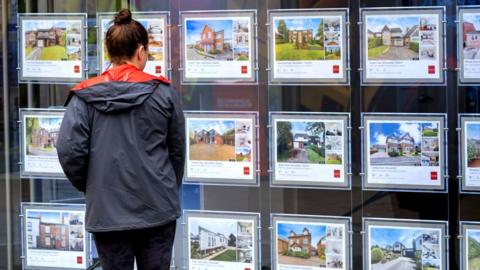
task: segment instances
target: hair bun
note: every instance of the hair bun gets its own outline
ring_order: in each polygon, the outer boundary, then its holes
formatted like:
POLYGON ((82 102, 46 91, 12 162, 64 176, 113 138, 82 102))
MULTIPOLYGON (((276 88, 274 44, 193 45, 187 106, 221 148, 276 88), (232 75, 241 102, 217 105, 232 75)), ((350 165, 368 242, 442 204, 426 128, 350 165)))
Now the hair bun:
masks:
POLYGON ((119 13, 115 15, 114 23, 117 25, 121 25, 128 24, 132 21, 132 15, 129 9, 122 9, 122 10, 118 12, 119 13))

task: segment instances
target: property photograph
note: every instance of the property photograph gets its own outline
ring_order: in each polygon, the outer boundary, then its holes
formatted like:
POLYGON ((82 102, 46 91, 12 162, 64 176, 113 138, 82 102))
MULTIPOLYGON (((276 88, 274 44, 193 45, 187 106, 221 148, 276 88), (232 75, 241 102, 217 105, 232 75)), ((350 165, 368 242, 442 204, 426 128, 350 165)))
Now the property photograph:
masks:
POLYGON ((236 161, 235 136, 235 120, 218 120, 196 119, 189 119, 187 123, 188 124, 189 148, 189 156, 190 160, 221 161, 236 161))
POLYGON ((370 227, 369 235, 370 269, 381 270, 392 270, 396 269, 409 270, 427 270, 439 269, 442 259, 442 255, 439 249, 432 249, 432 243, 436 243, 437 247, 440 236, 440 232, 421 228, 411 227, 370 227))
POLYGON ((24 56, 25 60, 36 61, 77 61, 81 60, 82 43, 81 38, 82 25, 80 21, 69 22, 56 20, 29 20, 24 22, 23 26, 24 44, 24 56))
POLYGON ((342 145, 343 137, 341 136, 326 136, 326 142, 325 144, 326 150, 337 151, 342 151, 343 149, 342 145))
POLYGON ((377 123, 373 122, 369 123, 369 149, 370 163, 371 165, 398 166, 421 166, 421 152, 422 130, 422 123, 414 122, 406 122, 400 121, 398 122, 385 122, 377 123))
POLYGON ((325 47, 325 58, 329 60, 340 60, 341 56, 341 51, 340 47, 336 46, 325 47))
POLYGON ((328 255, 327 258, 327 267, 330 268, 339 269, 343 269, 344 267, 343 255, 338 255, 332 254, 334 255, 328 255))
POLYGON ((26 154, 32 156, 47 156, 56 157, 57 155, 56 146, 58 138, 58 135, 62 121, 62 117, 54 117, 42 116, 27 116, 25 119, 26 122, 25 127, 25 138, 26 154))
POLYGON ((421 47, 420 52, 420 59, 425 60, 434 60, 437 58, 436 47, 432 46, 434 47, 421 47))
POLYGON ((480 167, 480 123, 467 123, 466 126, 466 145, 464 150, 466 153, 466 159, 467 167, 472 168, 476 168, 480 167))
POLYGON ((438 152, 439 150, 439 138, 437 137, 422 137, 422 141, 421 148, 422 152, 425 151, 433 151, 438 152))
POLYGON ((467 245, 468 251, 466 255, 468 262, 468 269, 466 270, 473 270, 480 269, 480 230, 467 230, 467 245))
POLYGON ((230 19, 209 20, 207 19, 186 19, 186 37, 185 41, 186 43, 185 52, 187 61, 198 60, 230 61, 234 60, 233 51, 233 36, 232 34, 234 21, 230 19))
MULTIPOLYGON (((275 61, 301 61, 303 60, 316 61, 325 59, 325 39, 324 26, 322 18, 300 18, 284 19, 274 19, 275 61)), ((336 39, 332 33, 330 36, 332 42, 336 39)), ((337 37, 335 42, 339 42, 337 37)))
POLYGON ((325 125, 326 132, 326 136, 342 136, 343 127, 343 123, 339 122, 326 122, 325 125))
POLYGON ((232 262, 252 263, 253 259, 254 245, 253 222, 240 221, 229 219, 197 218, 189 218, 189 225, 190 259, 232 262))
POLYGON ((327 152, 326 157, 326 164, 341 165, 342 163, 342 154, 340 153, 333 153, 327 152))
POLYGON ((69 213, 56 211, 40 211, 27 211, 26 220, 26 228, 27 245, 29 249, 51 250, 66 251, 70 251, 69 236, 69 213))
POLYGON ((162 61, 164 57, 163 55, 164 53, 164 24, 163 20, 153 19, 137 19, 147 30, 148 36, 148 48, 149 56, 148 61, 162 61))
POLYGON ((366 21, 366 25, 368 41, 368 60, 419 60, 419 43, 420 37, 419 24, 420 18, 417 16, 403 16, 386 15, 382 16, 367 16, 366 21))
POLYGON ((326 251, 327 247, 326 232, 326 225, 318 225, 303 223, 289 223, 279 222, 277 225, 277 260, 279 264, 318 267, 326 267, 326 251))
POLYGON ((463 59, 469 59, 471 60, 476 59, 480 59, 480 13, 464 13, 463 16, 463 59))
POLYGON ((304 163, 325 164, 325 122, 310 121, 306 120, 304 121, 276 121, 276 131, 277 162, 298 163, 304 163))

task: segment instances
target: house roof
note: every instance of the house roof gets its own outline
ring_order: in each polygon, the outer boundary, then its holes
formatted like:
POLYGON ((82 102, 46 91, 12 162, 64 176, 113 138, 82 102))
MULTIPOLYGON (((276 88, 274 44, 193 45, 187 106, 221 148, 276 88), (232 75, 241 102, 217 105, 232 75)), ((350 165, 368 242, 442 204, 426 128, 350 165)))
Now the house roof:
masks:
POLYGON ((405 37, 409 37, 413 35, 418 29, 418 25, 417 25, 413 26, 413 27, 409 29, 405 35, 405 37))
POLYGON ((397 28, 399 27, 395 28, 391 28, 390 31, 393 33, 401 33, 404 32, 400 29, 402 28, 397 28))
POLYGON ((382 29, 381 32, 390 31, 390 29, 388 28, 389 27, 385 25, 382 29))
POLYGON ((368 34, 375 34, 373 31, 369 30, 368 29, 368 34))

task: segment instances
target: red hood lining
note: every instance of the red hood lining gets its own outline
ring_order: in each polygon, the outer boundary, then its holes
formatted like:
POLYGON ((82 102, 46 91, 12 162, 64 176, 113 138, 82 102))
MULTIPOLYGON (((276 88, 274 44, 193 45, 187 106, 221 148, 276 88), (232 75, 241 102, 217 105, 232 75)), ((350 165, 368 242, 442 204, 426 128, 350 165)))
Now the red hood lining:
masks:
POLYGON ((72 90, 75 91, 81 90, 92 86, 98 84, 108 82, 116 81, 120 81, 138 83, 156 80, 160 81, 166 84, 170 84, 169 80, 162 76, 154 76, 146 73, 142 71, 135 66, 130 64, 125 64, 107 70, 99 76, 86 80, 76 85, 72 90))

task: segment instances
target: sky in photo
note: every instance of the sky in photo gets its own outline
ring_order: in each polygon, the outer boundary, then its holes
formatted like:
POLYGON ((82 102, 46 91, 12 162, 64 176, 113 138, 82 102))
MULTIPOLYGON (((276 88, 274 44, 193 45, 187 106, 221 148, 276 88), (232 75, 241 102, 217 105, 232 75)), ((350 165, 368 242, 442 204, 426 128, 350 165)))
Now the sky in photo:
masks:
POLYGON ((189 119, 188 123, 188 127, 190 132, 199 131, 203 129, 208 131, 212 129, 213 129, 218 133, 222 134, 226 131, 235 128, 235 121, 231 120, 205 120, 189 119))
MULTIPOLYGON (((61 212, 41 211, 28 211, 27 214, 27 218, 40 218, 42 223, 50 223, 61 224, 61 212)), ((65 222, 68 223, 69 222, 68 213, 64 213, 65 218, 65 222)))
POLYGON ((413 248, 413 240, 419 236, 425 233, 432 233, 431 231, 420 228, 401 228, 385 227, 381 227, 371 226, 370 229, 370 233, 371 245, 377 245, 384 248, 388 245, 393 245, 397 241, 401 242, 405 247, 409 248, 413 248))
MULTIPOLYGON (((294 135, 298 133, 305 133, 309 135, 310 135, 310 132, 307 132, 307 126, 309 123, 313 123, 314 122, 300 121, 287 121, 291 123, 292 127, 292 134, 294 135)), ((278 121, 281 122, 288 122, 286 121, 278 121)))
POLYGON ((293 230, 297 234, 303 234, 304 227, 308 229, 312 235, 312 241, 311 243, 314 247, 322 237, 326 236, 326 225, 315 225, 307 223, 285 223, 279 222, 277 225, 277 232, 278 238, 285 239, 283 240, 288 240, 289 233, 293 230))
POLYGON ((286 24, 288 30, 307 30, 312 29, 314 36, 319 26, 322 21, 320 18, 308 18, 288 19, 284 19, 278 18, 280 19, 275 19, 275 28, 277 29, 281 20, 284 20, 286 24))
POLYGON ((390 28, 401 28, 404 34, 406 33, 407 29, 419 24, 419 16, 395 15, 371 15, 366 17, 367 19, 367 26, 366 24, 367 29, 373 32, 380 32, 386 24, 390 28))
POLYGON ((67 23, 63 21, 53 20, 45 20, 39 21, 41 20, 24 20, 23 23, 24 27, 24 31, 35 31, 39 29, 49 29, 53 27, 60 28, 65 28, 67 27, 67 23))
POLYGON ((480 123, 467 123, 466 126, 466 131, 467 139, 475 139, 480 140, 480 123))
POLYGON ((232 28, 233 23, 232 20, 223 20, 201 19, 187 19, 186 22, 187 44, 196 44, 196 42, 200 40, 201 33, 205 25, 207 25, 212 28, 215 32, 223 30, 225 35, 224 39, 232 39, 232 28))
POLYGON ((199 232, 199 226, 212 232, 217 233, 223 234, 226 238, 231 234, 237 235, 237 230, 238 220, 227 219, 215 218, 189 218, 190 233, 192 233, 197 236, 199 232))
POLYGON ((409 133, 414 139, 416 144, 420 144, 422 136, 421 133, 421 123, 417 122, 416 123, 410 122, 403 122, 399 121, 394 123, 391 122, 387 123, 369 123, 370 143, 371 146, 376 144, 385 145, 386 143, 386 138, 391 135, 401 136, 406 133, 409 133))
POLYGON ((467 234, 469 239, 471 238, 477 241, 478 242, 480 242, 480 230, 467 230, 467 234))
POLYGON ((463 17, 463 21, 473 23, 476 29, 476 30, 480 30, 480 14, 476 13, 464 13, 463 17))

